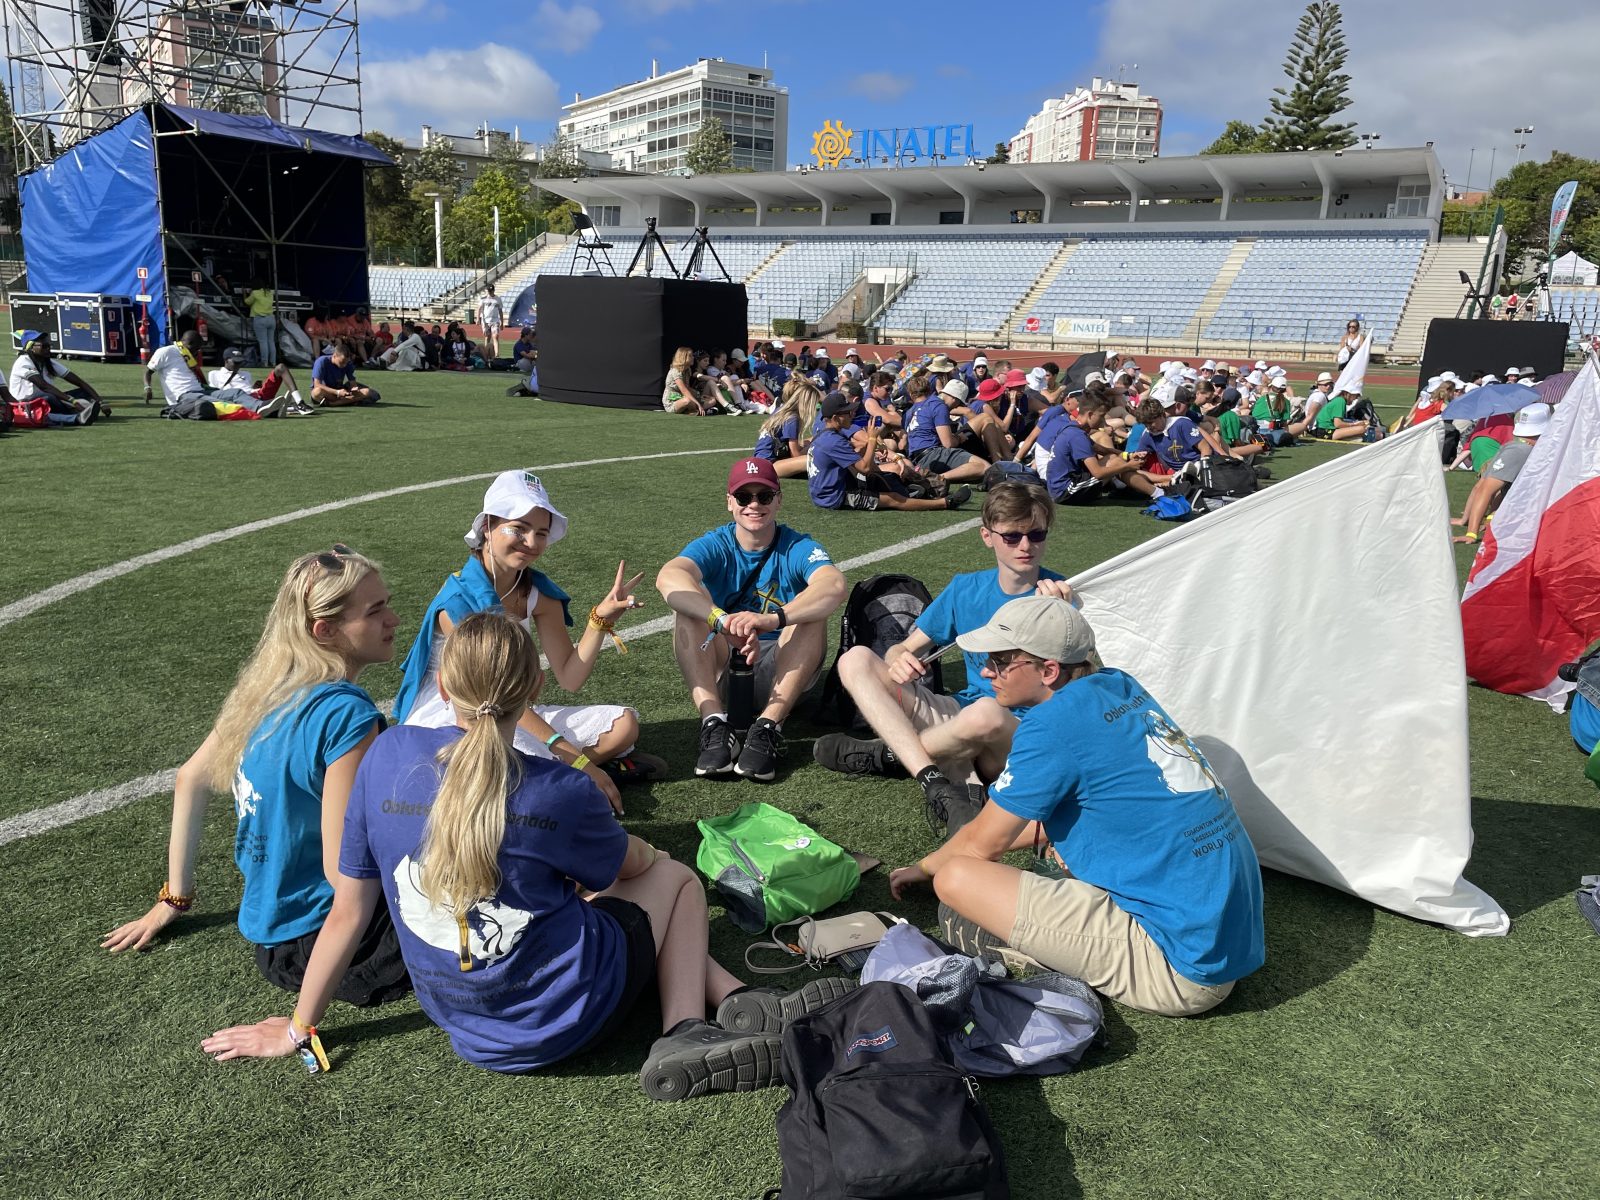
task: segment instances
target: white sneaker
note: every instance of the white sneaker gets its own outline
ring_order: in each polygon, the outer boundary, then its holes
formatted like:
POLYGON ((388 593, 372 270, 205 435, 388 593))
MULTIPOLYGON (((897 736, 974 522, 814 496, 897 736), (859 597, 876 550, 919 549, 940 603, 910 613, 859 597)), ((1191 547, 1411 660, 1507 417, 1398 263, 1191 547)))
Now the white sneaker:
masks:
POLYGON ((90 425, 97 415, 97 406, 94 401, 84 400, 73 401, 79 408, 77 424, 82 425, 90 425))
POLYGON ((256 410, 257 416, 264 419, 276 416, 286 408, 289 402, 288 397, 279 394, 256 410))

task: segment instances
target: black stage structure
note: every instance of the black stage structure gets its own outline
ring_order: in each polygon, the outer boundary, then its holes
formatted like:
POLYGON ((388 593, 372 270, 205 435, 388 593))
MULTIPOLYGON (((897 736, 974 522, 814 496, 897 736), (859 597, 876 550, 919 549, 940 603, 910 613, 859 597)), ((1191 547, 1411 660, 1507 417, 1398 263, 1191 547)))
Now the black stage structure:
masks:
POLYGON ((1430 322, 1419 370, 1418 387, 1425 387, 1426 381, 1448 369, 1464 376, 1481 371, 1499 376, 1509 367, 1533 367, 1540 379, 1562 371, 1569 332, 1569 323, 1553 321, 1504 321, 1436 318, 1430 322))

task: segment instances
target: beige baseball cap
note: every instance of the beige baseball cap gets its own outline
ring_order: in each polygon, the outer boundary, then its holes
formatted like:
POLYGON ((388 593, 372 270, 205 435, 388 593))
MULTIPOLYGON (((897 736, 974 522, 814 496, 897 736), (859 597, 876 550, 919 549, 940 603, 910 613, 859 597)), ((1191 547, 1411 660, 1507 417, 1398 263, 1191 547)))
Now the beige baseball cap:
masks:
POLYGON ((1095 648, 1094 634, 1087 621, 1071 603, 1059 598, 1034 595, 1009 601, 998 610, 985 626, 957 637, 957 644, 962 650, 977 653, 991 653, 1015 649, 1064 664, 1072 664, 1087 661, 1095 648))

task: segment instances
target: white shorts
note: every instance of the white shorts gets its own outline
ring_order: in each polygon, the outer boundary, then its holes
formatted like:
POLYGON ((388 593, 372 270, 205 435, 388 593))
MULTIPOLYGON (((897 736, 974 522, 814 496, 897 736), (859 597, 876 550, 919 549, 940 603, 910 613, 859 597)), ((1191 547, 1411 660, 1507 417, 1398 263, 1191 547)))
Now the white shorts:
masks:
MULTIPOLYGON (((617 705, 551 706, 536 705, 533 710, 569 743, 579 747, 590 747, 616 724, 623 715, 632 712, 637 719, 637 710, 617 705)), ((439 729, 455 724, 454 708, 433 688, 426 685, 404 724, 439 729)), ((554 759, 555 755, 529 732, 519 726, 515 732, 514 745, 520 751, 534 757, 554 759)), ((618 752, 624 755, 633 749, 631 745, 618 752)))

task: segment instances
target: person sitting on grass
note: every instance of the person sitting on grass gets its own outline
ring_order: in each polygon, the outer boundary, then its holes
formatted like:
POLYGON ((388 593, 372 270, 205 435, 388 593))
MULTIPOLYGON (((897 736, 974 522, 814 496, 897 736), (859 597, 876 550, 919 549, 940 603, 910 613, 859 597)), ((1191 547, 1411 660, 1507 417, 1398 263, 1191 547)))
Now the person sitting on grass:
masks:
POLYGON ((696 376, 694 369, 696 355, 691 347, 683 346, 676 350, 667 371, 662 398, 663 410, 670 413, 704 416, 716 411, 718 406, 709 381, 696 376))
POLYGON ((400 338, 379 354, 375 362, 386 370, 401 372, 421 371, 428 368, 428 346, 419 326, 408 320, 402 320, 400 338))
POLYGON ((302 1054, 326 1065, 318 1028, 367 920, 386 907, 396 915, 401 950, 416 979, 419 1004, 464 1061, 499 1072, 532 1072, 611 1043, 632 1024, 632 1009, 653 983, 659 995, 663 1032, 651 1046, 639 1078, 647 1097, 667 1101, 768 1086, 779 1079, 780 1029, 736 1034, 705 1018, 741 987, 739 981, 709 955, 705 892, 693 870, 621 828, 584 774, 515 750, 519 714, 535 701, 542 680, 537 652, 523 627, 502 615, 482 613, 465 618, 446 641, 439 668, 454 720, 442 728, 396 727, 378 740, 359 774, 344 825, 333 904, 292 1015, 219 1030, 201 1044, 217 1060, 302 1054))
MULTIPOLYGON (((256 967, 269 982, 287 991, 299 990, 316 936, 332 909, 341 831, 357 767, 386 723, 357 680, 367 666, 392 660, 396 617, 377 564, 340 544, 328 552, 303 555, 291 565, 278 590, 259 641, 223 705, 212 731, 177 773, 165 879, 155 905, 143 916, 109 932, 101 945, 108 950, 145 949, 197 901, 195 864, 211 794, 231 790, 238 823, 233 856, 244 881, 238 929, 254 946, 256 967)), ((357 927, 351 955, 331 978, 329 993, 356 1005, 379 1004, 411 990, 388 910, 375 909, 357 927)))
POLYGON ((294 416, 311 415, 313 410, 302 403, 302 397, 291 370, 286 364, 280 363, 274 366, 260 385, 256 385, 249 369, 244 366, 243 351, 236 347, 231 347, 223 354, 223 366, 208 373, 207 380, 209 387, 214 391, 232 388, 246 389, 255 399, 264 401, 273 399, 281 389, 286 388, 290 403, 283 409, 284 414, 294 416))
POLYGON ((777 478, 801 477, 806 474, 806 451, 812 439, 812 432, 819 415, 822 393, 807 380, 797 377, 786 383, 778 408, 763 422, 752 456, 772 462, 777 478))
POLYGON ((1351 387, 1330 399, 1328 403, 1320 408, 1309 432, 1311 437, 1335 441, 1367 441, 1369 429, 1375 428, 1376 420, 1371 403, 1363 397, 1359 387, 1351 387))
MULTIPOLYGON (((575 694, 592 675, 606 636, 623 614, 640 605, 631 592, 642 576, 626 577, 626 562, 619 563, 613 587, 591 610, 577 644, 571 638, 570 596, 533 565, 567 533, 567 519, 555 510, 540 479, 531 473, 512 469, 497 476, 487 489, 482 508, 464 538, 472 552, 461 569, 448 577, 429 606, 403 666, 403 679, 393 707, 396 722, 432 727, 449 726, 452 709, 438 686, 439 653, 451 629, 473 612, 504 612, 536 628, 540 645, 557 684, 575 694)), ((619 813, 623 810, 618 783, 643 782, 662 774, 665 764, 652 756, 632 753, 640 728, 637 710, 615 705, 545 705, 522 712, 516 746, 524 753, 581 765, 619 813)))
POLYGON ((890 873, 890 888, 897 900, 916 884, 932 882, 946 939, 961 950, 1072 974, 1121 1005, 1162 1016, 1193 1016, 1216 1007, 1265 960, 1262 878, 1252 843, 1226 791, 1200 750, 1141 684, 1126 673, 1096 665, 1093 630, 1069 602, 1051 597, 1025 597, 1003 605, 988 625, 958 637, 959 647, 981 658, 999 704, 1020 712, 1003 768, 980 811, 936 852, 890 873), (997 861, 1007 852, 1043 842, 1070 874, 1056 879, 997 861))
POLYGON ((881 470, 878 461, 880 427, 875 420, 868 421, 865 447, 858 453, 847 432, 856 417, 857 404, 847 393, 833 392, 821 404, 822 429, 807 452, 808 489, 813 503, 819 508, 870 511, 881 509, 908 511, 958 509, 971 495, 970 487, 962 486, 941 499, 911 497, 896 474, 881 470))
POLYGON ((1146 454, 1142 468, 1158 483, 1200 459, 1206 453, 1222 454, 1222 446, 1185 414, 1187 389, 1179 389, 1162 402, 1149 395, 1140 402, 1135 414, 1143 430, 1134 452, 1146 454))
POLYGON ((159 375, 167 406, 163 414, 177 418, 203 420, 235 415, 272 418, 290 407, 292 396, 278 389, 270 396, 257 396, 266 385, 254 392, 237 386, 218 389, 211 389, 200 374, 200 357, 203 343, 198 333, 192 330, 183 334, 178 342, 157 348, 145 365, 143 393, 146 404, 152 398, 154 376, 159 375))
POLYGON ((1091 438, 1102 427, 1111 405, 1104 385, 1096 385, 1095 394, 1085 395, 1080 402, 1076 419, 1068 417, 1055 423, 1045 480, 1051 496, 1057 503, 1074 505, 1092 503, 1122 487, 1145 497, 1157 497, 1161 491, 1135 460, 1103 450, 1091 438))
POLYGON ((1287 376, 1272 377, 1267 390, 1254 403, 1251 414, 1256 424, 1256 433, 1269 448, 1293 446, 1296 435, 1304 432, 1305 424, 1293 421, 1293 405, 1289 397, 1287 376))
POLYGON ((660 569, 655 586, 674 615, 673 652, 701 720, 696 776, 772 780, 783 748, 782 725, 821 672, 827 641, 827 622, 845 599, 845 581, 826 550, 813 538, 778 522, 783 496, 773 464, 759 457, 734 462, 727 477, 726 508, 733 520, 694 539, 660 569), (728 668, 733 654, 740 654, 753 672, 753 711, 756 715, 741 746, 729 721, 728 668))
POLYGON ((441 368, 447 370, 467 372, 482 364, 482 359, 478 358, 476 345, 468 336, 459 322, 451 322, 446 330, 441 358, 441 368))
POLYGON ((913 377, 906 387, 910 405, 904 416, 906 453, 919 471, 944 477, 947 483, 962 483, 981 480, 990 465, 988 461, 963 448, 949 406, 950 402, 964 403, 967 396, 966 385, 957 379, 944 384, 944 393, 936 393, 931 389, 940 377, 930 374, 921 374, 913 377))
POLYGON ((1512 440, 1501 447, 1499 453, 1484 464, 1480 476, 1468 496, 1462 517, 1453 519, 1450 524, 1463 527, 1463 532, 1453 538, 1454 543, 1470 544, 1479 541, 1485 523, 1498 508, 1515 482, 1539 438, 1547 430, 1552 409, 1541 401, 1524 407, 1516 413, 1512 440))
POLYGON ((349 342, 340 340, 328 352, 316 360, 312 368, 311 402, 314 407, 332 407, 377 404, 381 397, 376 390, 357 381, 355 375, 356 352, 349 342))
MULTIPOLYGON (((1218 401, 1212 415, 1216 426, 1214 436, 1228 457, 1246 459, 1270 449, 1266 442, 1255 440, 1248 435, 1236 400, 1223 398, 1218 401)), ((1263 402, 1272 403, 1266 399, 1273 394, 1273 386, 1264 388, 1252 407, 1263 402)), ((1285 418, 1288 414, 1288 400, 1279 393, 1278 412, 1285 418)))
POLYGON ((88 425, 102 415, 109 416, 110 408, 95 388, 70 369, 54 359, 48 334, 26 329, 18 332, 17 338, 21 352, 14 362, 8 380, 10 397, 22 403, 42 398, 49 404, 51 425, 88 425), (54 381, 60 379, 72 387, 71 392, 58 387, 54 381))
POLYGON ((1044 544, 1055 517, 1055 507, 1043 486, 1008 480, 995 486, 984 499, 979 536, 994 557, 994 568, 955 576, 918 618, 912 631, 881 658, 866 646, 851 647, 838 660, 839 679, 876 736, 868 740, 837 732, 820 737, 813 747, 816 761, 830 770, 852 774, 911 775, 921 786, 930 824, 959 823, 973 811, 967 786, 997 778, 1009 747, 1015 716, 995 702, 993 684, 981 674, 983 655, 966 655, 966 686, 953 697, 936 693, 926 685, 930 664, 956 641, 958 634, 981 627, 1011 598, 1036 594, 1069 598, 1072 592, 1062 576, 1042 566, 1044 544))

